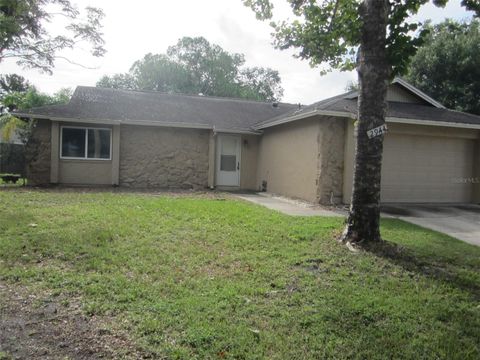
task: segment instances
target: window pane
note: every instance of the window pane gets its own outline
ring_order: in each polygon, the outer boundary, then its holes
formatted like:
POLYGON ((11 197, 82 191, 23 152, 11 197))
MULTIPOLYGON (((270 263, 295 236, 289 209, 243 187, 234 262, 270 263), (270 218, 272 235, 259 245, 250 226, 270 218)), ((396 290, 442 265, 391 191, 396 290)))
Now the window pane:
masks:
POLYGON ((85 158, 85 129, 66 128, 62 128, 62 157, 74 157, 85 158))
POLYGON ((110 159, 110 130, 98 129, 88 129, 88 158, 110 159))
POLYGON ((236 171, 236 156, 234 155, 221 155, 220 168, 221 171, 236 171))
POLYGON ((221 145, 222 145, 221 152, 222 154, 231 155, 235 155, 237 150, 237 138, 223 137, 221 145))

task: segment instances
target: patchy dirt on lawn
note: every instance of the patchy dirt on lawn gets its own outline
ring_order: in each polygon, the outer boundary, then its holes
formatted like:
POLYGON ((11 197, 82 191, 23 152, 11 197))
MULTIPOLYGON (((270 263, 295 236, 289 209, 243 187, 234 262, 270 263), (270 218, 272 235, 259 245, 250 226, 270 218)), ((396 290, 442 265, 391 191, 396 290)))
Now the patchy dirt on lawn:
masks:
POLYGON ((147 354, 143 353, 130 341, 125 333, 117 330, 113 319, 101 319, 84 315, 81 310, 80 302, 76 299, 68 299, 37 291, 33 292, 22 286, 6 284, 0 281, 0 359, 134 359, 148 358, 147 354))

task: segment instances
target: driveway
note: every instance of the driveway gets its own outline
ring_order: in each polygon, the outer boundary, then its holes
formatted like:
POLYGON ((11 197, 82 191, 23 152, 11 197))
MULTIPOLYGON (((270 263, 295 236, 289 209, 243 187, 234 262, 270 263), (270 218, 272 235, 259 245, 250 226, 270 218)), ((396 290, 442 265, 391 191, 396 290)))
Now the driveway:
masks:
MULTIPOLYGON (((412 204, 388 204, 381 207, 383 217, 397 218, 417 225, 443 233, 468 243, 480 246, 480 206, 470 204, 458 205, 420 204, 416 205, 412 204)), ((292 216, 328 216, 343 217, 347 215, 346 211, 341 208, 337 208, 316 206, 307 203, 265 193, 236 193, 234 195, 240 198, 292 216)))
POLYGON ((433 204, 429 205, 398 204, 394 205, 382 205, 382 216, 398 218, 405 221, 446 234, 471 244, 480 246, 480 206, 468 204, 462 205, 441 205, 433 204))

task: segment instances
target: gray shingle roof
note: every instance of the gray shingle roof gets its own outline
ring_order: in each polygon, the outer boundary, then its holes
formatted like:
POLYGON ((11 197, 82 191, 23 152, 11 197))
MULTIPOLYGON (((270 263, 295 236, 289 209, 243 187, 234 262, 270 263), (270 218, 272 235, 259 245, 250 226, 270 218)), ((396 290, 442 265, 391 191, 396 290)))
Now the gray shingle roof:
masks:
MULTIPOLYGON (((355 117, 357 110, 357 101, 355 92, 346 93, 300 108, 295 104, 280 103, 275 107, 270 103, 237 99, 151 92, 134 91, 78 86, 70 101, 67 105, 49 106, 32 109, 19 115, 50 118, 69 119, 77 121, 88 120, 98 122, 107 121, 127 121, 131 124, 147 122, 177 126, 214 128, 221 131, 252 131, 301 118, 315 115, 315 112, 326 112, 355 117)), ((394 102, 389 102, 387 117, 389 117, 450 123, 480 125, 480 116, 455 111, 428 105, 394 102)))
POLYGON ((21 114, 45 117, 62 118, 80 120, 112 120, 129 121, 129 123, 148 121, 171 124, 195 125, 216 128, 222 130, 251 131, 255 124, 289 112, 298 105, 280 103, 274 107, 272 103, 226 98, 161 93, 157 92, 131 91, 92 87, 78 86, 75 91, 70 102, 64 105, 35 108, 21 114))
MULTIPOLYGON (((450 123, 480 125, 480 116, 442 108, 419 104, 396 102, 388 102, 387 117, 431 121, 450 123)), ((285 115, 280 116, 255 125, 257 129, 261 129, 276 124, 279 120, 291 117, 300 118, 304 115, 313 114, 317 111, 320 113, 323 111, 337 113, 343 113, 355 117, 357 113, 357 99, 351 98, 352 92, 332 97, 302 108, 294 110, 285 115)))

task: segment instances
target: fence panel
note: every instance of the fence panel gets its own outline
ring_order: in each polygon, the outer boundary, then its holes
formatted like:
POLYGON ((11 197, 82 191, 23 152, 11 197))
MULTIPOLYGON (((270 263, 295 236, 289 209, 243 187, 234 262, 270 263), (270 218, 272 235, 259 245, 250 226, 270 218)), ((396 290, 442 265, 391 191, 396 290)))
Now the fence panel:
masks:
POLYGON ((25 155, 24 146, 19 144, 4 143, 0 143, 0 173, 19 174, 24 176, 25 168, 25 155))

